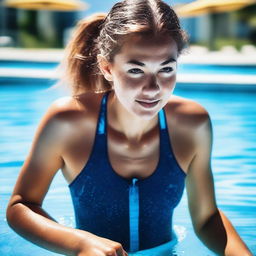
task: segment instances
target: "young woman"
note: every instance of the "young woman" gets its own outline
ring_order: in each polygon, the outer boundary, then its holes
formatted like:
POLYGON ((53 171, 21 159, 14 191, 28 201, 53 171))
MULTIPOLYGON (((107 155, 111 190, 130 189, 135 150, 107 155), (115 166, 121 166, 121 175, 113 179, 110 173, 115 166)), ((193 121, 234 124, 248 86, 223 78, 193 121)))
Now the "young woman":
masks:
POLYGON ((176 81, 177 58, 186 44, 184 33, 180 27, 178 19, 172 8, 160 0, 127 0, 114 5, 108 15, 95 15, 81 22, 67 50, 67 67, 66 74, 73 89, 72 97, 62 98, 53 103, 43 118, 36 133, 31 150, 22 168, 7 210, 8 222, 13 229, 28 240, 50 250, 68 255, 91 256, 123 256, 130 252, 143 251, 166 244, 171 245, 176 238, 172 230, 172 218, 173 210, 180 201, 185 185, 187 189, 189 205, 193 226, 196 233, 206 246, 219 255, 234 256, 243 256, 252 255, 227 218, 217 207, 214 194, 214 187, 210 163, 212 138, 210 119, 205 109, 194 101, 172 95, 176 81), (42 209, 42 203, 53 177, 60 168, 69 185, 74 206, 76 221, 76 229, 60 225, 42 209))

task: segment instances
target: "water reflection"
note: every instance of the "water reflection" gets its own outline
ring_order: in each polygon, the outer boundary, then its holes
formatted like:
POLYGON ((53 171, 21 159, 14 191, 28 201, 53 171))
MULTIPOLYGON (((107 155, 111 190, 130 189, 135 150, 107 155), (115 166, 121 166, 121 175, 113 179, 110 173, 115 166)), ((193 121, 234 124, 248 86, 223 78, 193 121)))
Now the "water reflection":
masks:
MULTIPOLYGON (((256 136, 256 108, 253 108, 256 94, 239 93, 188 91, 178 89, 176 93, 181 96, 185 96, 198 101, 209 111, 212 120, 214 133, 213 156, 212 164, 215 182, 216 197, 219 206, 231 220, 241 236, 256 255, 255 239, 256 235, 256 136)), ((0 104, 0 125, 1 129, 0 146, 0 203, 1 207, 0 216, 0 255, 7 255, 24 256, 31 255, 44 256, 57 255, 34 245, 20 237, 9 228, 6 222, 4 211, 11 193, 20 168, 29 150, 36 127, 40 119, 52 100, 60 96, 61 92, 44 91, 44 86, 33 86, 12 87, 8 86, 0 88, 1 93, 0 104)), ((189 216, 185 192, 180 204, 174 212, 174 228, 178 236, 178 243, 169 255, 196 256, 215 255, 204 247, 194 234, 189 216)), ((75 225, 72 205, 67 184, 59 171, 55 177, 44 202, 44 209, 62 224, 71 227, 75 225)))

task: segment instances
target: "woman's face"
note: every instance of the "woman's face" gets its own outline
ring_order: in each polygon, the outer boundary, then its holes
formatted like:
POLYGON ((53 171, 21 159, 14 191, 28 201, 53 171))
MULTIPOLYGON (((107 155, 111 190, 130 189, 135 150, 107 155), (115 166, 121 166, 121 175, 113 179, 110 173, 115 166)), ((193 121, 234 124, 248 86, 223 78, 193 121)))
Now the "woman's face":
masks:
POLYGON ((121 50, 115 57, 109 69, 109 74, 111 78, 116 97, 125 109, 131 113, 143 119, 148 120, 152 118, 165 106, 173 91, 176 83, 177 53, 177 46, 174 40, 169 37, 157 37, 159 38, 133 36, 126 41, 121 50))

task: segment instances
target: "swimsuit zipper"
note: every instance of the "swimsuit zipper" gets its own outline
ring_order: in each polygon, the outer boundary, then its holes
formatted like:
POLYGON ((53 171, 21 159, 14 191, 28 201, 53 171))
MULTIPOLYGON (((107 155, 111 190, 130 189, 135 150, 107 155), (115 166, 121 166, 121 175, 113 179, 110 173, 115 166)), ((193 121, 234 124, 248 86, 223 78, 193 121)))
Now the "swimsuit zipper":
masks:
POLYGON ((137 182, 138 180, 137 178, 133 178, 130 185, 129 186, 129 209, 130 229, 130 251, 133 252, 138 251, 139 249, 139 194, 137 182))

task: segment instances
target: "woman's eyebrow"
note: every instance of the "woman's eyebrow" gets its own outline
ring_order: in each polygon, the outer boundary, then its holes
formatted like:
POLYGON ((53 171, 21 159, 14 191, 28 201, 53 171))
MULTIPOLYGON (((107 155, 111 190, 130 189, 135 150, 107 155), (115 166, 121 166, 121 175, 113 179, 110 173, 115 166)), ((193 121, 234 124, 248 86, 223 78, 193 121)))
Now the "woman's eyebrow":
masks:
POLYGON ((163 65, 161 66, 174 62, 176 62, 176 59, 172 57, 171 57, 159 65, 163 65))
MULTIPOLYGON (((130 60, 126 63, 130 64, 134 64, 140 66, 145 66, 145 64, 139 61, 133 59, 131 60, 130 60)), ((164 62, 160 64, 162 66, 168 64, 172 62, 176 62, 176 59, 172 57, 171 57, 165 61, 164 62)))

